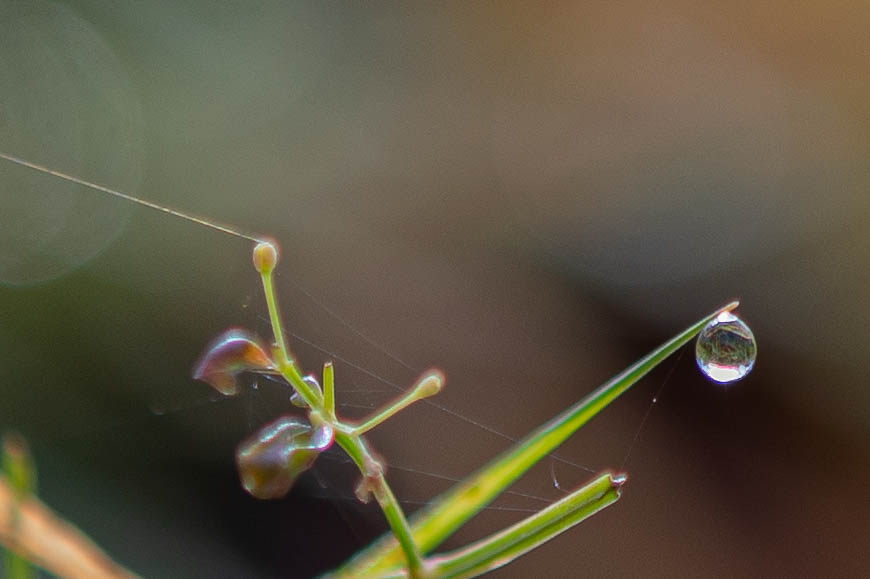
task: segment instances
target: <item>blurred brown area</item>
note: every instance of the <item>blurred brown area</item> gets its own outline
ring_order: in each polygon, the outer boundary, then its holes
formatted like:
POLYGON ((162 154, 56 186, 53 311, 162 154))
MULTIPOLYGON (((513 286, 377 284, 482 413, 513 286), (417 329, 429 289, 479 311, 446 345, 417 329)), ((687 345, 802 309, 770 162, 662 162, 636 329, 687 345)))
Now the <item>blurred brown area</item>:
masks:
MULTIPOLYGON (((397 467, 389 474, 411 510, 446 486, 398 466, 460 478, 510 443, 469 420, 518 438, 693 321, 735 297, 760 343, 756 370, 729 389, 709 384, 695 369, 691 351, 667 363, 566 444, 558 455, 593 468, 624 466, 630 477, 622 501, 493 577, 867 576, 870 395, 867 366, 870 235, 870 6, 863 2, 439 3, 432 5, 254 2, 120 3, 81 0, 40 6, 26 23, 55 59, 53 68, 34 71, 25 42, 0 54, 0 150, 12 143, 38 162, 117 186, 148 199, 277 238, 283 249, 279 287, 289 329, 330 354, 294 339, 300 360, 312 372, 334 353, 368 370, 337 362, 338 395, 360 407, 388 399, 392 390, 373 375, 407 386, 428 366, 441 367, 449 381, 438 402, 466 419, 421 404, 372 434, 375 447, 397 467), (102 111, 119 120, 95 136, 85 129, 102 111), (76 64, 103 53, 103 67, 76 64), (650 415, 633 448, 631 443, 647 410, 650 415)), ((334 460, 322 460, 326 491, 313 475, 283 502, 257 503, 240 490, 232 463, 233 447, 259 425, 291 409, 277 386, 266 383, 238 399, 208 402, 208 388, 187 378, 201 347, 228 325, 268 332, 247 243, 144 208, 134 212, 120 235, 95 217, 116 214, 118 205, 65 214, 50 180, 33 181, 24 194, 25 169, 0 164, 3 231, 23 198, 69 270, 51 280, 0 287, 0 430, 14 428, 27 434, 41 468, 41 496, 129 568, 150 577, 309 577, 333 567, 386 528, 378 511, 318 495, 350 495, 354 476, 334 460), (104 235, 102 252, 83 251, 85 235, 104 235)), ((588 475, 556 462, 530 473, 517 488, 550 497, 588 475)), ((517 519, 517 512, 486 512, 449 543, 452 547, 517 519)), ((30 242, 6 235, 3 257, 30 242)))

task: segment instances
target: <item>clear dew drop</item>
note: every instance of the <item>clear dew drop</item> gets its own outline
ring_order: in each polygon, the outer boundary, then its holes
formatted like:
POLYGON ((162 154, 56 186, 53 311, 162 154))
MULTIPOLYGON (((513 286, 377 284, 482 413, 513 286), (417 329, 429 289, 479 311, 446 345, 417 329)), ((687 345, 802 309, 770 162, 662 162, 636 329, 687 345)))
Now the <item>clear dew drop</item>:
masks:
POLYGON ((753 333, 743 321, 731 312, 723 312, 713 320, 699 333, 696 344, 696 359, 699 369, 712 381, 722 384, 727 384, 740 380, 752 370, 757 356, 757 345, 753 333))

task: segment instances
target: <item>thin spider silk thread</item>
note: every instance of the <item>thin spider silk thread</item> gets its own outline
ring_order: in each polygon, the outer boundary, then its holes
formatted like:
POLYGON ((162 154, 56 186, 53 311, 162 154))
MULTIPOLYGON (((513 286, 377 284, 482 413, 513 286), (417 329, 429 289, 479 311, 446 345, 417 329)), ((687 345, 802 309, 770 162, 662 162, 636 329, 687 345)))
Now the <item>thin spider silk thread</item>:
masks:
MULTIPOLYGON (((187 220, 194 223, 231 235, 254 242, 261 242, 267 240, 262 236, 256 236, 233 227, 199 217, 130 195, 100 184, 89 181, 0 151, 0 157, 12 163, 134 203, 187 220)), ((290 280, 291 284, 317 306, 350 331, 377 350, 407 369, 419 374, 419 371, 388 351, 382 346, 335 312, 294 281, 290 280)), ((424 403, 465 422, 504 439, 516 443, 518 439, 428 399, 423 399, 424 403)), ((344 362, 368 374, 400 392, 407 391, 403 387, 379 376, 345 359, 335 356, 344 362)), ((591 473, 598 471, 551 453, 550 458, 591 473)), ((335 355, 306 340, 302 340, 310 345, 323 351, 330 355, 335 355)), ((303 338, 295 336, 298 340, 303 338)))
POLYGON ((622 461, 619 470, 623 472, 630 456, 650 415, 653 408, 661 396, 665 388, 669 383, 674 372, 683 357, 685 352, 689 346, 688 343, 681 348, 679 353, 669 369, 662 384, 657 390, 647 408, 622 461))

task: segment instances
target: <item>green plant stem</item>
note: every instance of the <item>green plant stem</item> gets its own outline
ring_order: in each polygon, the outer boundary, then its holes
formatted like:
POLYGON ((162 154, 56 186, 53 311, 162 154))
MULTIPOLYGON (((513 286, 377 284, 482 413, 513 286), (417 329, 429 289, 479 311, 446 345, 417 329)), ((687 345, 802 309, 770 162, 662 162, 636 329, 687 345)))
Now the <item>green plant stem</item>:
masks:
MULTIPOLYGON (((705 317, 672 338, 585 397, 580 401, 534 431, 521 441, 462 482, 438 498, 427 508, 414 516, 412 523, 413 535, 416 543, 424 554, 429 552, 487 505, 538 461, 551 452, 567 438, 657 365, 693 338, 711 320, 724 311, 731 311, 739 305, 735 301, 705 317)), ((391 537, 385 537, 358 554, 337 572, 343 577, 367 577, 378 576, 401 565, 401 557, 391 537)))
POLYGON ((334 378, 332 364, 324 367, 324 380, 325 392, 316 391, 303 380, 287 348, 273 283, 272 270, 261 272, 262 283, 279 356, 278 369, 304 400, 311 410, 323 419, 330 421, 336 432, 336 442, 343 448, 358 467, 363 477, 362 486, 375 496, 401 548, 411 578, 417 579, 425 577, 421 553, 413 538, 407 519, 385 478, 383 466, 369 450, 366 441, 354 427, 343 424, 336 419, 334 409, 334 378))
POLYGON ((420 399, 419 393, 415 389, 409 392, 398 400, 381 410, 361 424, 353 428, 353 434, 361 435, 371 430, 416 401, 420 399))
POLYGON ((335 406, 334 368, 332 361, 325 363, 323 369, 323 390, 324 408, 330 420, 336 421, 335 406))
POLYGON ((386 517, 389 524, 405 555, 407 566, 411 577, 418 578, 423 576, 422 556, 413 538, 409 524, 400 506, 384 476, 382 464, 372 455, 364 438, 352 433, 336 431, 336 441, 345 451, 358 467, 363 477, 362 485, 374 495, 386 517))
POLYGON ((322 393, 314 390, 308 383, 304 381, 287 349, 283 328, 275 294, 272 270, 261 272, 262 282, 273 331, 280 358, 277 362, 279 371, 288 381, 311 408, 321 410, 323 400, 322 393))

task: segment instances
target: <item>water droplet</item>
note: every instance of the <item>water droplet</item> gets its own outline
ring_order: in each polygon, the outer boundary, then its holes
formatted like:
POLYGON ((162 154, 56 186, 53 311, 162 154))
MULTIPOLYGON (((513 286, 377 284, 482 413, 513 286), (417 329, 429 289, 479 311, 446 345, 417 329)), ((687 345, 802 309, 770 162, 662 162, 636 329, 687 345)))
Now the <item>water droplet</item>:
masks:
POLYGON ((723 312, 713 320, 699 333, 696 344, 696 361, 701 371, 714 382, 725 384, 732 383, 745 377, 753 368, 757 353, 757 345, 751 330, 744 322, 731 312, 723 312))

